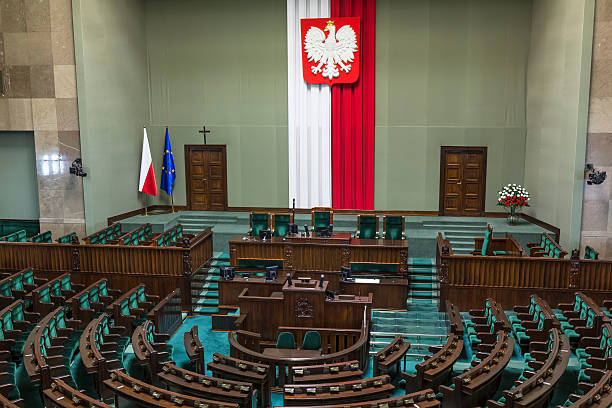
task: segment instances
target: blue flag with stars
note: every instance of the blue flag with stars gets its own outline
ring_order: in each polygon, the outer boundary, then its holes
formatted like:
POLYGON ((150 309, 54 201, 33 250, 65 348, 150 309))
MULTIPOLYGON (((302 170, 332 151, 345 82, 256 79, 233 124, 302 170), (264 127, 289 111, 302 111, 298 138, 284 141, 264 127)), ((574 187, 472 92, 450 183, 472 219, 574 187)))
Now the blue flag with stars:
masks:
POLYGON ((166 126, 165 144, 162 167, 161 190, 165 190, 168 195, 172 195, 173 184, 176 177, 174 161, 169 135, 168 129, 166 126))

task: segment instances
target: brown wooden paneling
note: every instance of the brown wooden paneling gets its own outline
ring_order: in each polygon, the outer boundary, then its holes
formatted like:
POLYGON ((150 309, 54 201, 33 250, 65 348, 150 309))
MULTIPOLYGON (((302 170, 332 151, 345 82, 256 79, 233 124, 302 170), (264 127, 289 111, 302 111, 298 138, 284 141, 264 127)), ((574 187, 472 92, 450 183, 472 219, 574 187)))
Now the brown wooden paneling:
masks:
POLYGON ((439 214, 449 216, 483 216, 485 207, 486 165, 487 147, 454 147, 442 146, 441 150, 440 167, 440 181, 439 214))
POLYGON ((108 278, 110 288, 126 291, 140 283, 145 283, 149 293, 164 297, 177 287, 181 289, 184 310, 191 310, 191 297, 190 278, 192 273, 196 271, 212 257, 212 230, 208 228, 190 240, 190 247, 168 247, 76 244, 40 243, 0 243, 0 269, 12 269, 17 270, 33 266, 37 276, 50 278, 69 271, 77 283, 90 284, 102 278, 108 278))
POLYGON ((222 211, 227 209, 227 180, 226 157, 226 145, 185 145, 185 154, 187 189, 187 196, 188 208, 192 210, 206 210, 222 211))

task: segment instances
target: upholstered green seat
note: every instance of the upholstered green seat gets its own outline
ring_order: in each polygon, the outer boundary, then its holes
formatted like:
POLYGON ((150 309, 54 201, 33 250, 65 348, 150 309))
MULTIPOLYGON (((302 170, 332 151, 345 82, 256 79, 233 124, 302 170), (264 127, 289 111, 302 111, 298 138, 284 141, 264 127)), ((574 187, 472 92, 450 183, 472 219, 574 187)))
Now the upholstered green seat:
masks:
MULTIPOLYGON (((89 243, 93 245, 93 244, 97 244, 99 243, 98 238, 99 237, 95 236, 89 239, 89 243)), ((64 243, 71 243, 69 242, 61 242, 64 243)), ((62 237, 62 239, 66 238, 67 237, 62 237)))
POLYGON ((374 239, 378 238, 378 217, 375 215, 358 215, 358 230, 356 233, 355 237, 361 239, 374 239))
POLYGON ((147 224, 146 226, 145 224, 144 230, 145 238, 147 239, 151 237, 152 233, 152 226, 147 224))
POLYGON ((72 290, 71 281, 71 277, 70 275, 66 275, 61 278, 61 286, 62 290, 72 290))
POLYGON ((592 247, 588 246, 586 246, 585 249, 584 259, 591 260, 597 260, 599 255, 592 247))
POLYGON ((313 211, 313 231, 318 232, 325 229, 329 229, 331 222, 331 211, 313 211))
POLYGON ((302 346, 302 349, 307 350, 320 350, 322 346, 321 341, 321 337, 319 332, 310 330, 305 333, 302 346))
POLYGON ((176 227, 176 236, 177 240, 179 240, 183 238, 183 228, 181 224, 178 224, 176 227))
POLYGON ((113 233, 116 239, 117 238, 121 235, 121 225, 118 223, 114 223, 112 229, 113 229, 113 233))
POLYGON ((250 217, 251 227, 249 231, 249 235, 257 237, 259 236, 260 231, 269 229, 269 217, 267 213, 259 213, 251 212, 250 217))
POLYGON ((487 256, 488 254, 488 248, 490 244, 491 238, 491 232, 488 228, 485 232, 484 239, 482 244, 481 253, 482 256, 487 256))
POLYGON ((25 289, 24 285, 23 284, 23 275, 21 274, 19 274, 12 279, 12 289, 16 291, 24 291, 25 289))
POLYGON ((11 297, 13 297, 13 294, 11 288, 11 282, 9 281, 5 281, 0 284, 0 296, 11 297))
POLYGON ((291 332, 281 332, 278 337, 277 341, 276 348, 281 349, 296 349, 296 344, 294 336, 291 332))
POLYGON ((139 307, 138 302, 138 298, 136 293, 132 293, 129 297, 129 304, 130 308, 135 309, 136 309, 139 307))
POLYGON ((32 238, 32 242, 37 243, 50 243, 52 242, 52 238, 51 231, 47 231, 43 233, 41 233, 33 237, 32 238))
POLYGON ((499 251, 493 251, 493 255, 498 256, 508 255, 506 251, 501 251, 501 250, 499 251))
POLYGON ((248 259, 242 258, 238 260, 238 268, 249 268, 264 269, 269 266, 277 266, 281 269, 283 269, 283 260, 265 259, 248 259))
POLYGON ((177 236, 176 230, 174 229, 173 228, 170 232, 169 236, 170 240, 172 243, 176 242, 177 236))
POLYGON ((63 296, 62 291, 61 281, 55 281, 51 283, 50 288, 50 293, 54 296, 63 296))
POLYGON ((98 292, 100 296, 109 296, 108 287, 108 282, 105 280, 103 280, 98 286, 98 292))
POLYGON ((403 216, 387 216, 383 218, 385 224, 384 227, 384 238, 390 240, 396 240, 405 239, 405 233, 403 230, 404 225, 403 220, 403 216))
POLYGON ((29 269, 26 271, 24 271, 23 276, 23 282, 26 284, 31 285, 35 285, 34 273, 33 269, 29 269))
POLYGON ((129 301, 130 300, 126 299, 122 301, 120 305, 120 314, 124 316, 130 316, 131 314, 130 308, 129 305, 129 301))
POLYGON ((287 235, 289 231, 289 225, 291 222, 291 214, 273 214, 273 236, 278 236, 282 237, 287 235))
POLYGON ((89 296, 87 292, 79 297, 79 307, 84 310, 90 310, 92 309, 91 305, 89 301, 89 296))
POLYGON ((46 303, 51 303, 50 289, 47 285, 46 287, 43 287, 39 292, 39 298, 41 302, 46 303))
POLYGON ((163 235, 156 239, 156 243, 158 247, 163 247, 165 246, 165 242, 164 237, 163 235))

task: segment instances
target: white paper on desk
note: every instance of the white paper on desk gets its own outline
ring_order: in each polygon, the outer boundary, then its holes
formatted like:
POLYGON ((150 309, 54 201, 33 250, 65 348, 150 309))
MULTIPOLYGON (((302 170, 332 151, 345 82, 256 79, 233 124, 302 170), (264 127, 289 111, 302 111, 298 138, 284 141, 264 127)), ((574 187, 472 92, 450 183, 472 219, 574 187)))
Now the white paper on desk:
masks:
POLYGON ((380 279, 362 278, 355 278, 355 283, 373 283, 378 284, 380 283, 380 279))

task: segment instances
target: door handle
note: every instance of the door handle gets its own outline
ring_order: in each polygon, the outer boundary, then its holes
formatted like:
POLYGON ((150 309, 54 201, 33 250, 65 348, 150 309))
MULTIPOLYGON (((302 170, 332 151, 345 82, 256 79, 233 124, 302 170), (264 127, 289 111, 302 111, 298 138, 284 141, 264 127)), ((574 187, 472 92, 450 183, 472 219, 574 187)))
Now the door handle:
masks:
POLYGON ((461 185, 462 184, 460 180, 457 184, 457 185, 461 185))

